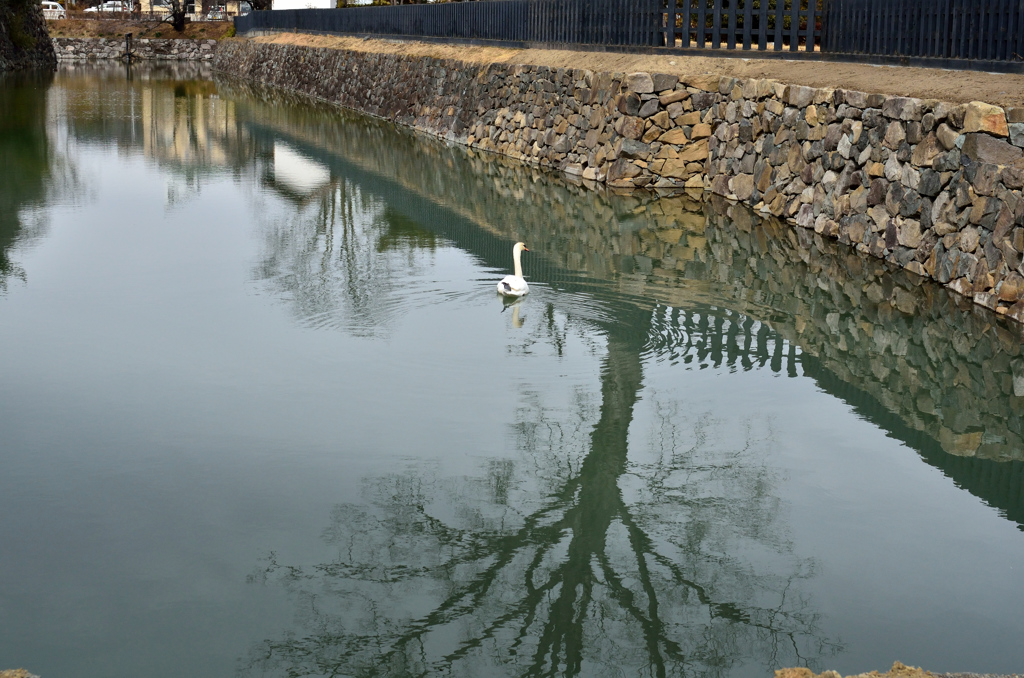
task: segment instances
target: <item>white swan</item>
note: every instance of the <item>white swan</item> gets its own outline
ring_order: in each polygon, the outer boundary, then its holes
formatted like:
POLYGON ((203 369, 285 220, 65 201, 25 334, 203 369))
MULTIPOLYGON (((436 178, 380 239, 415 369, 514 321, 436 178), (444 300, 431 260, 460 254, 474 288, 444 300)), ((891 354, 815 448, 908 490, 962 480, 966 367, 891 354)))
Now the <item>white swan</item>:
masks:
POLYGON ((510 275, 503 278, 497 285, 497 290, 499 294, 508 297, 521 297, 527 294, 529 290, 528 284, 523 277, 521 262, 521 251, 530 251, 523 242, 518 242, 513 246, 514 275, 510 275))

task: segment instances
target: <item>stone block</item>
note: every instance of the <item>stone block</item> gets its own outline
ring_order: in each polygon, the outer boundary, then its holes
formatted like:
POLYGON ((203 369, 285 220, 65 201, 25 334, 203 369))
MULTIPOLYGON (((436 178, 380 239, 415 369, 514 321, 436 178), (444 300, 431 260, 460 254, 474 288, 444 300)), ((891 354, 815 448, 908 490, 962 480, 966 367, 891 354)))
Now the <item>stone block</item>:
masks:
POLYGON ((654 91, 659 92, 665 92, 674 88, 679 80, 678 76, 673 75, 656 73, 651 76, 653 83, 654 91))
POLYGON ((685 77, 685 84, 696 89, 707 93, 719 91, 719 86, 720 76, 712 74, 699 74, 685 77))
POLYGON ((624 158, 619 158, 612 163, 608 169, 607 178, 607 182, 614 182, 626 179, 631 179, 637 176, 641 173, 641 169, 630 161, 624 158))
POLYGON ((627 89, 638 94, 646 94, 655 92, 655 87, 653 79, 649 73, 641 72, 637 72, 626 75, 626 85, 627 89))
POLYGON ((785 110, 785 107, 783 103, 775 99, 770 99, 765 102, 765 107, 767 111, 777 116, 782 115, 785 110))
POLYGON ((905 97, 887 97, 881 106, 883 115, 893 120, 914 121, 920 121, 924 113, 924 106, 922 101, 918 99, 905 97))
POLYGON ((1008 126, 1010 141, 1014 146, 1020 147, 1024 147, 1024 123, 1013 123, 1008 126))
POLYGON ((690 93, 685 89, 683 90, 676 90, 664 93, 659 96, 659 100, 662 106, 668 106, 675 103, 683 101, 690 98, 690 93))
POLYGON ((638 112, 637 115, 642 118, 648 118, 658 112, 659 108, 659 99, 651 99, 643 103, 638 112))
POLYGON ((710 137, 712 133, 711 126, 706 123, 701 123, 693 126, 691 133, 691 139, 694 140, 710 137))
POLYGON ((654 171, 661 176, 677 179, 685 179, 691 174, 687 168, 687 163, 677 159, 668 159, 664 161, 660 167, 653 167, 654 171))
POLYGON ((686 134, 684 128, 676 128, 663 133, 657 140, 664 144, 679 145, 688 143, 689 139, 686 134))
POLYGON ((729 177, 721 173, 712 180, 711 191, 716 194, 725 196, 729 195, 729 177))
POLYGON ((942 188, 942 183, 941 174, 930 169, 926 169, 921 172, 918 188, 919 193, 925 196, 934 197, 938 195, 942 188))
POLYGON ((1004 110, 1000 107, 982 102, 975 101, 966 105, 963 127, 965 133, 984 132, 992 135, 1004 137, 1008 136, 1008 128, 1004 110))
POLYGON ((707 160, 709 152, 709 143, 707 139, 689 144, 679 152, 679 159, 685 162, 690 162, 703 161, 707 160))
MULTIPOLYGON (((622 142, 622 147, 619 151, 619 155, 624 157, 645 160, 651 156, 651 148, 648 144, 632 139, 627 139, 622 142)), ((565 152, 563 151, 556 151, 557 152, 565 152)))
POLYGON ((718 99, 718 95, 710 92, 699 92, 691 94, 691 101, 694 109, 702 111, 710 107, 716 103, 718 99))
POLYGON ((811 104, 814 100, 816 89, 811 87, 792 85, 789 87, 788 100, 789 105, 801 109, 806 107, 811 104))
POLYGON ((699 124, 701 120, 701 114, 696 111, 692 111, 673 118, 675 123, 680 126, 693 126, 699 124))
POLYGON ((912 156, 911 161, 915 166, 922 167, 930 167, 935 158, 939 156, 943 151, 936 133, 931 133, 915 147, 912 156))
POLYGON ((1009 165, 1024 157, 1024 151, 1003 140, 997 139, 986 133, 967 133, 962 150, 962 154, 976 162, 1000 165, 1009 165))
POLYGON ((946 150, 951 150, 955 147, 960 134, 944 123, 939 125, 936 134, 939 141, 946 150))
POLYGON ((894 150, 898 149, 902 143, 906 140, 906 132, 903 124, 897 121, 892 121, 886 129, 884 140, 884 145, 888 148, 894 150))
POLYGON ((1024 123, 1024 107, 1010 107, 1005 110, 1006 119, 1008 123, 1024 123))
POLYGON ((626 115, 633 116, 638 114, 642 104, 639 96, 636 93, 631 92, 623 94, 619 97, 617 107, 620 112, 626 115))
POLYGON ((754 180, 752 175, 748 174, 739 174, 730 180, 730 189, 732 193, 736 195, 737 199, 744 201, 750 198, 754 190, 754 180))
POLYGON ((846 90, 843 93, 843 101, 849 106, 860 109, 868 108, 868 96, 865 92, 846 90))

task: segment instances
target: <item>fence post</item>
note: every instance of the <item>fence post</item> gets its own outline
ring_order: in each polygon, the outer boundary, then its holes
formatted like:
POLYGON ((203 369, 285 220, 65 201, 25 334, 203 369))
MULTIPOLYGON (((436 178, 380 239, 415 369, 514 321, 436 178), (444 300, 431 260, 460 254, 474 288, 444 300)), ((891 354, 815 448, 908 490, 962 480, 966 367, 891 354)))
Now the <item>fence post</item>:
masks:
POLYGON ((753 23, 752 19, 753 15, 752 10, 753 4, 753 0, 744 0, 743 42, 743 50, 750 50, 752 45, 752 39, 753 23))

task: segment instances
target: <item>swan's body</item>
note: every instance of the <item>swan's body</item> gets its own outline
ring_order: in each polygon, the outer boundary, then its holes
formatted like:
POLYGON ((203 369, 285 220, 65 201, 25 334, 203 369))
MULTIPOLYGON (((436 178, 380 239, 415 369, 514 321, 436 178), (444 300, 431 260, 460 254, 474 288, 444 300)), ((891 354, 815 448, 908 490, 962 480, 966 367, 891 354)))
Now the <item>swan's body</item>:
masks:
POLYGON ((521 261, 521 251, 529 251, 523 242, 517 242, 513 249, 514 275, 510 275, 503 278, 497 285, 497 290, 499 294, 508 297, 521 297, 527 294, 529 290, 528 285, 523 276, 521 261))

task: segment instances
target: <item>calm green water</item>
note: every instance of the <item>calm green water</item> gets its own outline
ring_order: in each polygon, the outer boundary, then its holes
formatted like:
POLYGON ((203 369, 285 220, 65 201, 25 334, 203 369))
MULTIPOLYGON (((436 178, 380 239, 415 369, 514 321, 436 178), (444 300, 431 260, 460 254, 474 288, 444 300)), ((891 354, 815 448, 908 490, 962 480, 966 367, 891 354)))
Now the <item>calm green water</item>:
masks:
POLYGON ((722 203, 684 197, 603 194, 370 121, 188 70, 79 67, 47 79, 0 81, 0 668, 23 666, 45 677, 409 675, 765 676, 782 665, 859 672, 903 661, 940 671, 1012 672, 1024 669, 1024 496, 1022 490, 1024 371, 1019 330, 913 279, 722 203), (493 293, 517 239, 526 240, 530 296, 508 308, 493 293))

